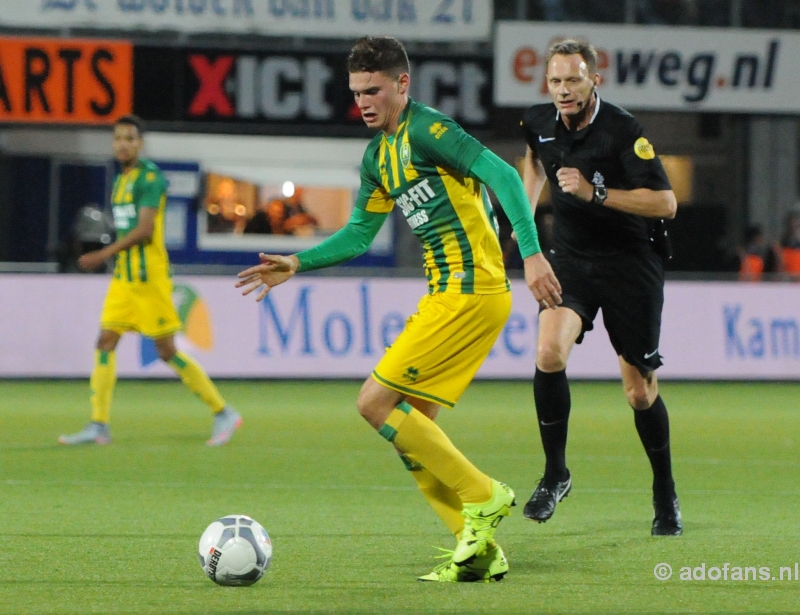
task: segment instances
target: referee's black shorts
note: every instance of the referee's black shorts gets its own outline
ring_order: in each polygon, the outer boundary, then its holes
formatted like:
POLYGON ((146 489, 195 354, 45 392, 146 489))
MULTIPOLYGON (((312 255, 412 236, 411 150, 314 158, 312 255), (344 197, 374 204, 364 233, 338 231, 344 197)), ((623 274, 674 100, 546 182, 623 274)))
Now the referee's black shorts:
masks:
POLYGON ((581 317, 583 327, 576 343, 582 342, 584 333, 593 329, 593 322, 599 309, 602 310, 604 324, 616 353, 644 373, 653 371, 662 364, 662 357, 658 352, 664 294, 664 280, 663 265, 659 256, 652 252, 636 255, 628 255, 597 258, 584 258, 568 254, 551 252, 549 260, 562 287, 563 306, 572 309, 581 317))

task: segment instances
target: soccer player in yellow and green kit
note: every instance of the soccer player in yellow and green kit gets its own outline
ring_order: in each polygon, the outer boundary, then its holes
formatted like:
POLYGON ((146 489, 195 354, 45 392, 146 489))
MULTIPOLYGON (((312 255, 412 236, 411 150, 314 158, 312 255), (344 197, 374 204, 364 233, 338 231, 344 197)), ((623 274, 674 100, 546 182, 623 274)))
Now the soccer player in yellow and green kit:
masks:
POLYGON ((241 416, 226 403, 201 366, 189 356, 175 348, 174 334, 181 329, 181 322, 171 299, 172 285, 168 255, 164 242, 164 219, 167 196, 167 181, 157 165, 139 156, 143 145, 143 123, 137 116, 127 115, 116 120, 113 136, 113 152, 121 168, 113 186, 111 200, 117 236, 116 241, 102 249, 85 254, 79 258, 79 267, 90 271, 98 268, 108 259, 116 255, 116 265, 101 313, 100 334, 96 347, 95 362, 90 381, 92 414, 90 423, 80 432, 59 437, 61 444, 110 444, 109 418, 111 402, 116 382, 115 350, 122 333, 132 331, 153 338, 159 357, 175 370, 185 385, 205 402, 215 416, 209 446, 224 445, 241 423, 241 416))
POLYGON ((457 540, 455 550, 446 554, 445 561, 419 580, 445 582, 501 580, 510 567, 494 536, 499 521, 509 513, 515 499, 512 489, 480 471, 454 445, 434 421, 441 406, 453 408, 486 357, 507 320, 511 307, 510 286, 505 274, 494 213, 483 184, 492 188, 511 220, 524 260, 526 282, 542 306, 555 307, 561 302, 559 284, 541 251, 531 211, 519 173, 470 136, 452 119, 409 98, 409 62, 403 46, 392 37, 364 37, 355 44, 348 59, 349 85, 366 125, 379 131, 367 148, 361 165, 361 187, 349 224, 316 247, 291 256, 260 255, 262 263, 239 274, 243 295, 260 289, 257 299, 296 273, 338 264, 365 252, 394 206, 400 207, 410 227, 422 243, 429 292, 362 387, 357 403, 360 414, 397 449, 425 497, 457 540))

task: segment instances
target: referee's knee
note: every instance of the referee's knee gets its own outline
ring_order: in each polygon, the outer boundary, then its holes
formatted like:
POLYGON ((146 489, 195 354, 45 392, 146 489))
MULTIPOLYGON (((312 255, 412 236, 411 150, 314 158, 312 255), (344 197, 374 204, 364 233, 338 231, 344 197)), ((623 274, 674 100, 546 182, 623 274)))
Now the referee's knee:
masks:
POLYGON ((625 384, 625 394, 628 402, 634 410, 647 410, 652 407, 658 395, 658 391, 657 384, 653 385, 649 385, 645 382, 632 385, 625 384))
POLYGON ((566 358, 558 345, 554 344, 540 344, 537 350, 536 366, 542 371, 551 373, 566 369, 566 358))

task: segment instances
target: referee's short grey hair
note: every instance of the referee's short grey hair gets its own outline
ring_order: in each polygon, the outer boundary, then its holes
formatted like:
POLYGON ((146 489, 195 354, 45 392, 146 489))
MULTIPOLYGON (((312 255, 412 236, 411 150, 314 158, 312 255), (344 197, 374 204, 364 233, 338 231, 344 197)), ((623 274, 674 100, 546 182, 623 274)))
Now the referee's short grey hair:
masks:
POLYGON ((570 39, 566 39, 553 44, 548 50, 546 58, 546 66, 548 66, 552 58, 556 55, 572 55, 577 54, 581 56, 585 62, 589 73, 593 74, 597 72, 597 53, 593 46, 587 42, 570 39))

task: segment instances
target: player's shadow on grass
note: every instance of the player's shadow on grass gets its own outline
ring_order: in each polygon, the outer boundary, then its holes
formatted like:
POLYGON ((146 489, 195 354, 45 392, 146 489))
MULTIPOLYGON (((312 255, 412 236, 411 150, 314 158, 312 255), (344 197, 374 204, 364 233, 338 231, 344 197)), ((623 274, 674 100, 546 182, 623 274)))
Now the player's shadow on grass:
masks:
POLYGON ((148 533, 146 537, 139 533, 119 533, 109 534, 96 532, 78 533, 45 533, 41 532, 31 533, 7 532, 0 532, 0 537, 4 536, 30 538, 73 538, 78 539, 89 538, 96 541, 106 539, 116 539, 120 538, 128 540, 135 540, 151 542, 154 539, 167 539, 183 541, 190 539, 194 540, 194 536, 184 533, 148 533))
POLYGON ((124 435, 119 436, 112 434, 112 443, 107 445, 98 445, 91 443, 68 446, 58 443, 58 434, 55 434, 45 442, 37 444, 8 444, 0 445, 0 453, 35 452, 51 452, 55 450, 72 451, 103 450, 114 450, 122 448, 135 448, 140 446, 157 447, 170 447, 188 445, 204 446, 210 434, 205 431, 165 433, 161 432, 149 434, 138 433, 134 436, 124 434, 125 430, 119 429, 124 435))
POLYGON ((37 445, 6 445, 0 446, 0 454, 7 452, 9 453, 22 452, 26 452, 45 451, 50 452, 56 449, 63 448, 65 449, 64 445, 61 445, 56 442, 51 443, 45 443, 37 445))
MULTIPOLYGON (((94 578, 90 581, 93 586, 132 587, 136 587, 148 589, 169 588, 176 588, 197 590, 198 587, 206 584, 209 581, 202 576, 196 581, 168 582, 161 581, 143 580, 138 581, 134 580, 99 580, 94 578)), ((0 587, 6 585, 31 585, 39 584, 54 587, 76 587, 85 588, 87 584, 86 579, 79 578, 69 581, 58 581, 51 579, 44 579, 40 581, 29 579, 0 579, 0 587)), ((213 613, 220 614, 219 610, 213 613)), ((235 613, 241 614, 241 610, 235 613)), ((197 612, 192 611, 193 615, 197 612)))
POLYGON ((132 445, 177 445, 192 444, 204 445, 211 433, 210 425, 208 429, 199 428, 195 429, 177 428, 173 431, 160 430, 156 431, 141 428, 137 425, 122 425, 116 429, 112 429, 112 438, 111 447, 121 444, 132 445))
POLYGON ((558 540, 566 540, 576 538, 584 539, 588 537, 600 540, 622 540, 626 541, 632 536, 635 541, 640 536, 649 538, 650 524, 648 520, 632 520, 626 521, 610 520, 599 523, 595 523, 578 528, 546 528, 541 524, 530 522, 533 527, 529 533, 515 531, 507 535, 517 540, 526 538, 537 543, 558 540))

